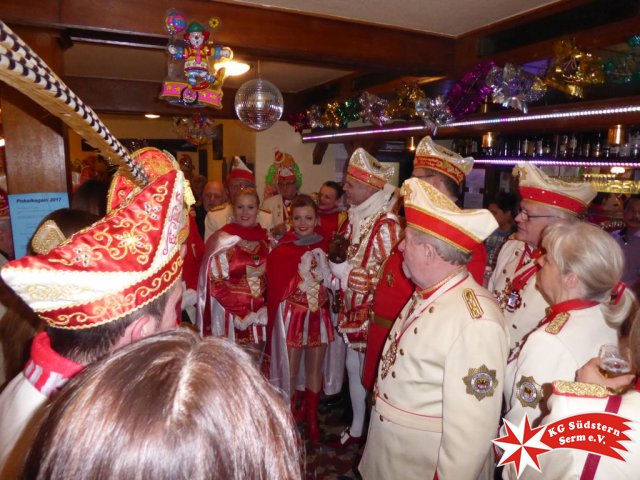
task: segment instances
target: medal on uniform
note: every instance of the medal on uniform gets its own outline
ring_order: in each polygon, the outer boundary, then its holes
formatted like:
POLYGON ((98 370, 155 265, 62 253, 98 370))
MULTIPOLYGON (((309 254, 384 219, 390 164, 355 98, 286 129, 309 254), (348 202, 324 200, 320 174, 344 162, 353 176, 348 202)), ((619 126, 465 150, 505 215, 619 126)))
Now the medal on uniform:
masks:
POLYGON ((398 336, 396 332, 391 340, 389 344, 389 348, 384 353, 381 358, 380 366, 380 376, 383 380, 388 374, 390 369, 394 364, 397 356, 398 346, 398 336))
POLYGON ((522 299, 518 290, 513 290, 508 294, 506 304, 506 310, 512 313, 520 307, 522 303, 522 299))

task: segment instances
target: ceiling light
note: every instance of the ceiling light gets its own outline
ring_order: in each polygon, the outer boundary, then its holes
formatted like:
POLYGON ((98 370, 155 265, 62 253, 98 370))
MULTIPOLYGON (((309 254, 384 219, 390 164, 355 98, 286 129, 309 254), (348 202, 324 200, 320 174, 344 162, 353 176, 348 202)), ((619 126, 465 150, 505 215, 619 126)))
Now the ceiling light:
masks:
POLYGON ((613 174, 624 174, 625 172, 625 168, 621 166, 613 166, 612 168, 611 166, 610 172, 613 174))
POLYGON ((4 138, 0 138, 0 148, 5 146, 5 140, 4 138))
POLYGON ((244 74, 250 69, 250 65, 244 62, 233 60, 228 60, 215 63, 214 66, 215 71, 217 71, 221 68, 225 67, 225 76, 239 76, 244 74))
POLYGON ((149 119, 156 119, 160 118, 160 115, 156 114, 148 113, 144 115, 144 116, 149 119))

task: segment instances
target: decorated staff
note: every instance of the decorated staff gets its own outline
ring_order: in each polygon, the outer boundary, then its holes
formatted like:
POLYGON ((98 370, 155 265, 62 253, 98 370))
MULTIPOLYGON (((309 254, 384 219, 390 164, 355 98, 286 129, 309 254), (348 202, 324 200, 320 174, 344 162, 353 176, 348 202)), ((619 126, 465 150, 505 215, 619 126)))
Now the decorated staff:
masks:
POLYGON ((545 228, 556 223, 573 223, 581 213, 585 212, 596 193, 589 183, 570 183, 551 178, 538 168, 530 164, 521 164, 513 170, 518 179, 521 202, 520 212, 515 218, 518 228, 514 239, 507 241, 503 246, 497 259, 496 266, 488 284, 488 289, 493 293, 502 309, 509 328, 512 349, 533 329, 544 316, 548 303, 536 287, 535 277, 538 267, 534 260, 538 255, 537 249, 545 228))
POLYGON ((404 255, 403 267, 416 286, 414 294, 394 324, 384 348, 374 392, 373 406, 367 444, 359 467, 364 479, 402 478, 407 480, 428 478, 455 479, 493 478, 493 454, 491 440, 495 437, 501 412, 504 371, 508 353, 508 335, 501 311, 489 292, 475 282, 466 268, 473 246, 482 241, 498 226, 489 210, 461 210, 436 188, 416 178, 410 178, 403 186, 407 227, 400 248, 404 255))

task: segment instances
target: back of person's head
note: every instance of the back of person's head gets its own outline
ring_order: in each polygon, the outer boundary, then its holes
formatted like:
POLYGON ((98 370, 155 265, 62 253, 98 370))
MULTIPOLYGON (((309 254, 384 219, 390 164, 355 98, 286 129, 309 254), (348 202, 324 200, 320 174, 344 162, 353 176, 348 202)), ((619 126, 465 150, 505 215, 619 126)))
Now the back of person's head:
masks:
POLYGON ((109 182, 101 180, 90 179, 80 185, 71 197, 70 207, 74 209, 86 211, 101 217, 105 215, 107 211, 107 199, 109 187, 109 182))
POLYGON ((612 326, 619 327, 629 314, 635 302, 635 298, 630 289, 622 288, 620 281, 623 271, 624 259, 621 247, 609 234, 597 226, 584 222, 554 224, 548 227, 543 234, 542 247, 557 265, 561 274, 575 273, 580 283, 582 298, 599 301, 607 320, 612 326))
POLYGON ((210 337, 205 340, 190 330, 177 330, 142 340, 91 366, 72 380, 51 405, 29 453, 23 472, 24 479, 147 479, 160 480, 187 479, 191 480, 220 479, 301 479, 301 459, 296 431, 286 406, 279 395, 253 365, 247 354, 227 340, 210 337))

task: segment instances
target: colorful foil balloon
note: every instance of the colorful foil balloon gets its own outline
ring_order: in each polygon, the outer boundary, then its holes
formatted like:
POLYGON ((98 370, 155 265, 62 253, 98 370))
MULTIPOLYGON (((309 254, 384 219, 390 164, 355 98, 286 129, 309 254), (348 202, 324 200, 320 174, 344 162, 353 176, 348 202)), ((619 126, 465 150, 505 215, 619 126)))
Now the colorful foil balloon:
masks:
POLYGON ((332 102, 327 105, 324 112, 322 113, 321 120, 323 127, 328 128, 339 128, 343 125, 343 121, 338 112, 339 106, 339 102, 332 102))
POLYGON ((520 110, 526 114, 528 110, 528 103, 537 101, 543 98, 547 90, 546 86, 541 78, 528 72, 524 71, 521 67, 508 63, 502 68, 494 66, 486 77, 486 83, 492 90, 492 102, 503 106, 520 110))
POLYGON ((216 136, 216 126, 214 120, 208 116, 197 113, 190 117, 178 117, 174 118, 174 126, 176 131, 179 135, 190 143, 196 146, 200 146, 205 144, 212 138, 216 136))
POLYGON ((601 59, 578 48, 573 41, 563 41, 565 40, 554 43, 554 48, 555 60, 547 71, 544 81, 548 85, 570 95, 583 98, 584 94, 583 85, 589 85, 600 84, 604 83, 605 77, 605 72, 601 59))
POLYGON ((479 64, 472 70, 466 73, 447 94, 447 104, 453 116, 456 118, 475 112, 491 92, 491 87, 487 85, 485 81, 488 73, 496 64, 492 61, 488 61, 479 64))
POLYGON ((170 35, 174 35, 183 31, 186 27, 187 22, 185 16, 181 12, 174 10, 170 10, 165 17, 164 21, 165 27, 167 31, 170 35))
POLYGON ((453 120, 453 116, 448 106, 444 97, 439 96, 434 99, 427 98, 421 99, 416 103, 416 113, 427 127, 432 129, 432 134, 435 135, 438 127, 449 123, 453 120))
POLYGON ((389 103, 388 100, 379 97, 368 92, 364 92, 358 99, 360 106, 360 115, 363 120, 379 126, 383 125, 391 120, 387 111, 389 103))

